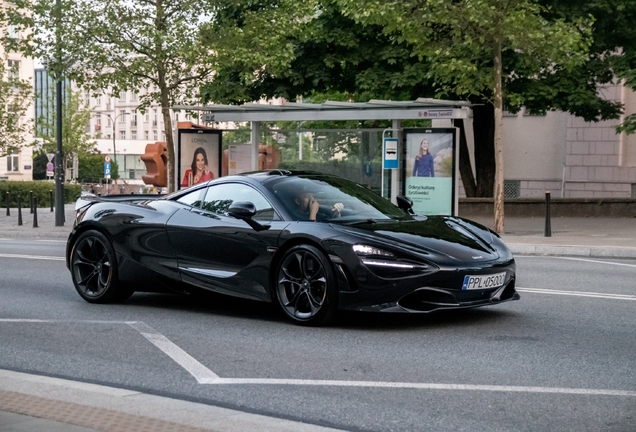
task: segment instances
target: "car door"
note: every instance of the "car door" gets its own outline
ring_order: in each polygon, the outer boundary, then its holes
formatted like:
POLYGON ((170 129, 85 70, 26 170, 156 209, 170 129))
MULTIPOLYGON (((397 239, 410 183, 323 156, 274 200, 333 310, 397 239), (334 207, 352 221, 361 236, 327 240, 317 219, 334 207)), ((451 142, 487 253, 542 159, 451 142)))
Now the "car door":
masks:
POLYGON ((200 203, 195 202, 190 211, 178 213, 168 221, 167 229, 171 242, 175 249, 182 280, 187 283, 211 290, 253 299, 269 300, 269 265, 281 231, 288 223, 282 221, 270 203, 262 193, 252 186, 241 183, 223 183, 210 185, 200 203), (256 208, 256 214, 253 219, 270 228, 257 232, 245 222, 228 215, 227 211, 232 202, 252 201, 256 208))

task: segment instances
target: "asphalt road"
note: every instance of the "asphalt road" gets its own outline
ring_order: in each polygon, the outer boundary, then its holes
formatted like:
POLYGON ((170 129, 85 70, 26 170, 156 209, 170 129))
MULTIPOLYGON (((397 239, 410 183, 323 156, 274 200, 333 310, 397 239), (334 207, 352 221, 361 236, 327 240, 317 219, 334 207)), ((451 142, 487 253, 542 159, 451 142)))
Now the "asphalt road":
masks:
POLYGON ((424 430, 473 431, 519 430, 636 431, 636 261, 580 259, 552 257, 518 257, 518 285, 523 300, 487 308, 425 315, 393 315, 343 314, 331 328, 302 328, 289 323, 270 305, 218 296, 200 299, 168 295, 136 294, 123 305, 92 305, 83 301, 74 289, 63 259, 64 241, 0 239, 0 368, 125 388, 349 430, 400 431, 424 430))

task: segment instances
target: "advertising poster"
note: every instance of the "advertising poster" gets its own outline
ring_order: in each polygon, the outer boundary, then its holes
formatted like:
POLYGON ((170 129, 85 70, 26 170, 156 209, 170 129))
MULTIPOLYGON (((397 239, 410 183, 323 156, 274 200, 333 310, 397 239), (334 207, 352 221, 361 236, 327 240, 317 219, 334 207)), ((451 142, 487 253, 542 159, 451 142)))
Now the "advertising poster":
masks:
POLYGON ((405 195, 413 201, 413 211, 419 215, 452 215, 455 205, 455 128, 438 128, 436 129, 405 130, 406 153, 405 174, 405 195))
POLYGON ((177 172, 180 188, 185 188, 195 184, 202 183, 219 177, 221 173, 221 131, 213 130, 179 130, 178 135, 178 155, 177 160, 178 168, 177 172))

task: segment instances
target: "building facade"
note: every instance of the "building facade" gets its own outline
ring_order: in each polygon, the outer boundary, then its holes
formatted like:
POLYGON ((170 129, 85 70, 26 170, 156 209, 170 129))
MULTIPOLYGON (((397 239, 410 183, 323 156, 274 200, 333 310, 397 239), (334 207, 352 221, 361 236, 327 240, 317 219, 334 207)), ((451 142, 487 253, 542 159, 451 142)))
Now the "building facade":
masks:
MULTIPOLYGON (((13 150, 9 150, 6 154, 0 154, 0 180, 5 181, 31 181, 33 177, 33 163, 32 156, 33 152, 32 147, 27 145, 21 148, 13 150)), ((4 62, 6 73, 27 81, 33 85, 34 67, 34 63, 32 59, 24 57, 19 53, 15 52, 4 52, 0 45, 0 57, 4 62)), ((26 118, 21 118, 21 121, 33 121, 34 117, 32 106, 28 108, 26 118)), ((9 28, 8 33, 19 39, 22 34, 14 29, 9 28)), ((24 140, 28 143, 33 142, 34 138, 32 133, 28 133, 24 140)), ((5 109, 9 109, 10 105, 6 105, 5 109)))

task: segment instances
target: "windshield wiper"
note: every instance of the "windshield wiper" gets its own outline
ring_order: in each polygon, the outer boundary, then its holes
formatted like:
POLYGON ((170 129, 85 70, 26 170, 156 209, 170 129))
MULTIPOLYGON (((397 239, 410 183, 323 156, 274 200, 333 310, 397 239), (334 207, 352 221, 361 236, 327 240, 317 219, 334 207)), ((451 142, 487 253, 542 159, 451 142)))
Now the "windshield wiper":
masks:
POLYGON ((356 221, 345 223, 345 225, 350 226, 352 226, 362 224, 376 224, 379 222, 372 218, 367 218, 369 219, 356 221))

